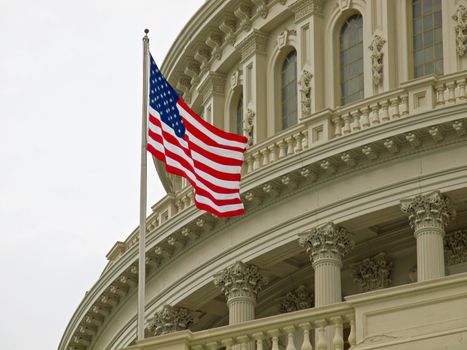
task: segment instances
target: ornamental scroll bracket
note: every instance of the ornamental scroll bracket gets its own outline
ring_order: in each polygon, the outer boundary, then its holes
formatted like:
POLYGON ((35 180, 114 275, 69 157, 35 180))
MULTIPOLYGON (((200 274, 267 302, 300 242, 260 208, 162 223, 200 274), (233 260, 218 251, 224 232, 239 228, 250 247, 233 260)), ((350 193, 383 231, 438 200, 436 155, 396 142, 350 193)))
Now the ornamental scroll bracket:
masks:
POLYGON ((382 49, 386 41, 379 35, 374 35, 371 45, 368 47, 372 53, 371 54, 372 69, 372 73, 373 85, 377 86, 382 83, 383 73, 383 53, 382 49))

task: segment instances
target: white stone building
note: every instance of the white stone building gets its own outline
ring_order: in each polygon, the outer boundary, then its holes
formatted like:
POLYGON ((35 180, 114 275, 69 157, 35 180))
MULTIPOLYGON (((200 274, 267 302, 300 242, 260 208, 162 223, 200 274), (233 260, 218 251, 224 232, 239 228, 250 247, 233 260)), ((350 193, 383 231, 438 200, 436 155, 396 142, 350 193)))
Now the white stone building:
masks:
POLYGON ((58 350, 169 349, 178 350, 225 349, 349 349, 467 349, 467 53, 467 0, 207 0, 177 37, 161 69, 195 111, 222 129, 246 134, 250 142, 243 171, 242 194, 247 209, 244 216, 221 220, 194 208, 192 190, 182 179, 167 175, 160 164, 156 165, 168 195, 155 205, 147 221, 147 305, 146 310, 147 338, 136 345, 137 229, 123 242, 117 242, 107 256, 109 264, 76 310, 62 338, 58 350))

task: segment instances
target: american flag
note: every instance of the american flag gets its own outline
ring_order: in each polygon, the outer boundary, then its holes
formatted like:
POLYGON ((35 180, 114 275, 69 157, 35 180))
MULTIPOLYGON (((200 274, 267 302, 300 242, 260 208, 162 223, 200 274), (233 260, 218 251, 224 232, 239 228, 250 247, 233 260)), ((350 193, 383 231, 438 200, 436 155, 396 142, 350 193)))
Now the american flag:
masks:
POLYGON ((247 142, 245 137, 220 130, 206 122, 192 111, 184 101, 180 98, 161 73, 151 55, 150 58, 149 110, 148 139, 147 148, 156 158, 165 163, 167 172, 185 177, 194 188, 194 197, 197 208, 207 211, 219 217, 239 215, 245 211, 240 198, 240 173, 247 142))

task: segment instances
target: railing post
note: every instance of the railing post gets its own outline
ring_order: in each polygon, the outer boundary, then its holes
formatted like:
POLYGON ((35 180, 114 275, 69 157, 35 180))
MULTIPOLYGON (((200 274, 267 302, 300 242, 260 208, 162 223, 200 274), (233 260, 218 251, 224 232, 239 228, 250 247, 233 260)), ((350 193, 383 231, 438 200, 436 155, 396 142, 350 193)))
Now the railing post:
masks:
POLYGON ((316 346, 317 350, 327 350, 327 345, 326 332, 325 327, 327 323, 325 320, 321 320, 317 322, 316 321, 317 329, 317 335, 316 346))
POLYGON ((278 339, 280 333, 278 329, 276 329, 268 331, 268 334, 271 336, 272 344, 271 350, 279 350, 278 339))
POLYGON ((287 345, 286 350, 296 350, 296 348, 294 342, 295 327, 292 325, 293 326, 288 326, 283 328, 284 330, 287 334, 287 345))
POLYGON ((312 328, 311 324, 307 322, 308 323, 303 323, 299 325, 300 327, 303 331, 303 342, 301 347, 300 350, 313 350, 313 348, 310 341, 310 331, 312 328))

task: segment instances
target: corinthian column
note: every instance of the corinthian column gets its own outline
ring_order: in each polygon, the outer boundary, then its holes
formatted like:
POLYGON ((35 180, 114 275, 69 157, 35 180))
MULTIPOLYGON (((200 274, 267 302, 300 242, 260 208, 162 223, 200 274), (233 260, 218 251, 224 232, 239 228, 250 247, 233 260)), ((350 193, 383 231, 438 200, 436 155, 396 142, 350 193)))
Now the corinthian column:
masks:
POLYGON ((299 235, 299 244, 304 247, 309 255, 315 274, 314 282, 315 306, 323 306, 341 301, 341 278, 342 258, 353 248, 353 242, 349 239, 350 235, 344 228, 336 226, 331 222, 323 226, 306 231, 299 235))
POLYGON ((417 243, 417 281, 421 281, 433 279, 445 276, 444 249, 443 239, 445 234, 445 228, 449 222, 455 215, 455 210, 451 207, 449 199, 438 191, 424 195, 419 195, 412 199, 401 200, 401 210, 408 215, 410 226, 414 229, 414 233, 417 243))
POLYGON ((258 267, 254 265, 249 265, 238 261, 233 265, 216 274, 214 280, 214 284, 221 289, 227 299, 227 305, 229 309, 229 324, 236 324, 255 319, 254 311, 255 307, 257 294, 268 281, 260 275, 258 267))

